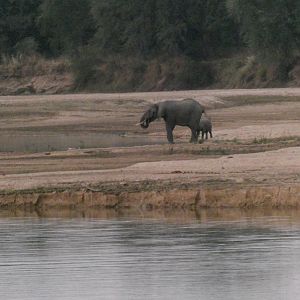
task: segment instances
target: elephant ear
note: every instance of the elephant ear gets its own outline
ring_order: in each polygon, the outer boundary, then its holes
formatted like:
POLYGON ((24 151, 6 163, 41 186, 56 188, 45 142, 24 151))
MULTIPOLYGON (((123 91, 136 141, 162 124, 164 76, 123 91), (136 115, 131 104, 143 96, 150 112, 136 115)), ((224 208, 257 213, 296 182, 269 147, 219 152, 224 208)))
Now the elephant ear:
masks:
POLYGON ((158 119, 163 118, 165 117, 166 113, 166 106, 164 102, 161 102, 158 106, 157 104, 158 109, 157 116, 158 119))
POLYGON ((158 116, 158 114, 159 106, 156 104, 154 104, 151 108, 151 113, 150 117, 151 121, 155 120, 158 116))

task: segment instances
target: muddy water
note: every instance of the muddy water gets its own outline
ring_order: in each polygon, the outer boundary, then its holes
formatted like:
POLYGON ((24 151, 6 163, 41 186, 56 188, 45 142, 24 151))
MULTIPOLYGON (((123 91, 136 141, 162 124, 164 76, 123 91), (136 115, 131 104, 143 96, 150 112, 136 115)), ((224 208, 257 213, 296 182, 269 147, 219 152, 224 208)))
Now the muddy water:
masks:
POLYGON ((161 138, 156 138, 144 136, 126 136, 121 133, 109 133, 105 134, 101 133, 84 133, 86 134, 74 133, 66 134, 60 133, 26 134, 12 134, 1 134, 0 141, 0 152, 32 152, 55 151, 73 149, 98 148, 117 147, 137 146, 166 143, 166 140, 161 138))
POLYGON ((224 300, 243 299, 300 299, 300 220, 292 211, 279 214, 256 214, 236 216, 234 214, 203 216, 184 218, 170 218, 114 217, 109 219, 97 218, 72 218, 0 217, 0 299, 143 299, 220 299, 224 300))

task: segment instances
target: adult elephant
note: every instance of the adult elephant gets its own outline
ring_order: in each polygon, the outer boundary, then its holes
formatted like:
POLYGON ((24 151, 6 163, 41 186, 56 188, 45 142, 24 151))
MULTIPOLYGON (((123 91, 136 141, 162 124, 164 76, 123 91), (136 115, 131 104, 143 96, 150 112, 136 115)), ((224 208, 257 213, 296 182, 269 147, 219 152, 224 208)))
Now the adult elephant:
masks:
POLYGON ((141 127, 145 129, 148 128, 150 123, 157 119, 162 118, 164 119, 166 125, 167 137, 169 143, 174 143, 173 138, 173 131, 176 125, 189 127, 191 130, 191 138, 190 142, 196 143, 198 140, 200 129, 199 130, 200 119, 204 109, 198 102, 193 99, 185 99, 180 101, 169 100, 157 103, 153 105, 145 112, 141 118, 139 123, 141 127))

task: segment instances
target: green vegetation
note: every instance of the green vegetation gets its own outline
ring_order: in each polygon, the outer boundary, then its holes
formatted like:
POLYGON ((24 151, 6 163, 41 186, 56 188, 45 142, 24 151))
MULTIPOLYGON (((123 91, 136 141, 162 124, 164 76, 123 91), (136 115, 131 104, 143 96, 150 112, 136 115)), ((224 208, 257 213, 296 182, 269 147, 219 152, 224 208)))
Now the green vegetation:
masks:
POLYGON ((297 58, 300 39, 300 5, 299 1, 293 0, 277 0, 273 1, 265 0, 260 1, 236 0, 227 0, 227 6, 232 14, 239 22, 240 31, 244 40, 249 47, 256 55, 261 56, 264 60, 278 63, 278 75, 280 79, 286 79, 290 67, 296 57, 297 58))
POLYGON ((128 1, 116 0, 105 1, 101 0, 0 0, 0 76, 4 79, 3 70, 14 60, 26 62, 28 57, 38 57, 42 59, 63 59, 71 62, 71 70, 75 76, 75 89, 104 90, 114 91, 166 89, 191 89, 218 85, 225 87, 280 86, 290 79, 290 73, 297 63, 299 56, 300 30, 300 2, 296 0, 184 0, 132 0, 128 1))
POLYGON ((286 137, 270 138, 264 137, 258 138, 254 138, 252 142, 252 144, 270 144, 275 143, 277 144, 284 143, 286 144, 290 142, 290 143, 295 142, 300 142, 300 137, 296 136, 284 136, 286 137))

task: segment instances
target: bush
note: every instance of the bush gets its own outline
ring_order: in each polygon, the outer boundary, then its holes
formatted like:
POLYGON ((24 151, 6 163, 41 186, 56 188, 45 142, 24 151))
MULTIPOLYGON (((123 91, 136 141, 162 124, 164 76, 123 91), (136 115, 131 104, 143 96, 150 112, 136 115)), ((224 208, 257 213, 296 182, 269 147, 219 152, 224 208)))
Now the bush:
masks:
POLYGON ((32 56, 36 54, 38 49, 38 45, 36 41, 31 37, 27 37, 18 42, 14 47, 16 53, 19 54, 27 56, 32 56))
POLYGON ((177 74, 176 79, 177 84, 176 84, 178 88, 187 89, 193 89, 210 86, 214 81, 214 77, 212 69, 208 62, 200 62, 192 60, 187 60, 184 64, 181 70, 179 70, 179 74, 177 74))
POLYGON ((89 85, 94 83, 97 79, 97 73, 99 73, 98 65, 102 62, 101 61, 98 56, 97 52, 95 48, 88 47, 84 47, 80 49, 79 54, 73 57, 71 61, 71 66, 74 76, 74 83, 76 89, 82 89, 89 85))

